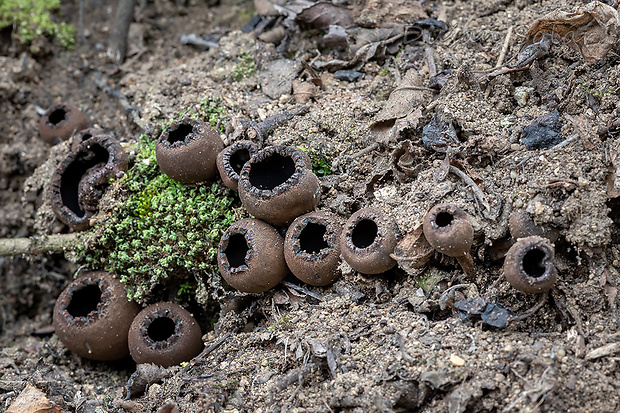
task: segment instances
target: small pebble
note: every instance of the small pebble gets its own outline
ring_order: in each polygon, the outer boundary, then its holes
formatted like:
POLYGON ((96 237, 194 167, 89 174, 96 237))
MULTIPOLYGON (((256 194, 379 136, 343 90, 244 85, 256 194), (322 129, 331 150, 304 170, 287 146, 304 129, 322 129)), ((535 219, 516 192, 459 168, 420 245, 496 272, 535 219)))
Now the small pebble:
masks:
POLYGON ((455 366, 460 367, 464 366, 465 364, 465 360, 457 355, 456 354, 452 354, 450 357, 450 363, 455 366))

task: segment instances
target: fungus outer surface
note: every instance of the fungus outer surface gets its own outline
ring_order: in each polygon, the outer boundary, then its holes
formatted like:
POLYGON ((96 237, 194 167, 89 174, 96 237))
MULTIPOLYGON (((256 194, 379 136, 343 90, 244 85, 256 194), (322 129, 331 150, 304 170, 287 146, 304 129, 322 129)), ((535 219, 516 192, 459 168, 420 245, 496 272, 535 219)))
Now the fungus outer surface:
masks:
POLYGON ((39 131, 41 139, 51 144, 68 139, 75 133, 80 131, 88 127, 88 121, 84 113, 73 104, 65 103, 60 103, 50 107, 40 119, 39 124, 39 131))
POLYGON ((177 304, 168 302, 161 302, 146 307, 137 315, 131 325, 128 336, 129 349, 132 357, 137 364, 152 363, 164 367, 170 367, 189 360, 199 354, 203 347, 201 330, 193 316, 186 310, 177 304))
POLYGON ((289 272, 284 256, 284 239, 274 227, 262 221, 251 218, 246 218, 236 222, 227 229, 220 241, 218 256, 218 265, 221 275, 230 286, 242 292, 249 293, 261 293, 280 283, 289 272))
POLYGON ((321 190, 319 180, 309 167, 308 156, 296 148, 288 146, 277 145, 263 149, 253 156, 245 165, 241 171, 238 185, 239 195, 242 203, 250 214, 275 226, 286 226, 297 217, 313 210, 319 203, 321 190))
POLYGON ((214 177, 217 173, 216 159, 218 154, 223 150, 224 145, 217 131, 200 119, 184 118, 170 124, 159 137, 156 144, 156 156, 158 164, 163 172, 172 179, 187 184, 205 181, 214 177))
POLYGON ((352 215, 346 223, 341 235, 340 245, 343 258, 352 268, 361 273, 368 274, 377 274, 387 271, 396 265, 396 261, 390 257, 396 246, 398 229, 395 221, 377 208, 368 207, 361 209, 352 215))
POLYGON ((127 334, 132 321, 138 312, 139 308, 135 303, 128 301, 125 288, 121 282, 115 279, 109 274, 102 272, 93 272, 85 275, 70 283, 57 299, 53 314, 53 322, 56 333, 59 338, 68 349, 85 358, 96 360, 114 360, 122 358, 128 355, 127 334))

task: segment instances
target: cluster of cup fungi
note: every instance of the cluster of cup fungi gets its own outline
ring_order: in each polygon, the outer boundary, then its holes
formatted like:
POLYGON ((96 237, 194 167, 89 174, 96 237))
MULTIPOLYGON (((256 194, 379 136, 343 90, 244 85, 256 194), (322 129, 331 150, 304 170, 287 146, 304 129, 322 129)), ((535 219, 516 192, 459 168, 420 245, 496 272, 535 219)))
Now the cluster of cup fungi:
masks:
MULTIPOLYGON (((250 140, 239 140, 226 147, 217 132, 202 120, 184 118, 171 124, 159 137, 156 144, 157 162, 162 171, 171 178, 185 184, 198 184, 213 179, 218 172, 227 188, 238 192, 242 205, 252 217, 239 220, 229 227, 221 238, 217 257, 220 273, 230 286, 244 293, 261 293, 275 286, 291 273, 303 282, 313 286, 327 286, 339 279, 341 258, 355 270, 364 274, 382 274, 397 265, 392 255, 399 239, 398 224, 380 209, 371 207, 358 210, 342 226, 336 215, 316 209, 320 202, 321 186, 307 154, 295 147, 278 145, 261 148, 250 140)), ((151 362, 165 367, 191 359, 202 350, 200 327, 187 311, 174 303, 158 303, 140 310, 138 305, 127 300, 124 286, 110 274, 93 271, 72 282, 58 298, 54 312, 54 325, 59 338, 70 350, 84 357, 97 360, 118 359, 130 354, 137 363, 151 362)), ((85 117, 72 105, 62 104, 49 109, 41 120, 41 135, 48 143, 73 137, 71 152, 56 170, 52 179, 53 208, 59 219, 75 230, 85 230, 98 208, 98 201, 109 179, 121 175, 127 168, 127 156, 118 142, 101 130, 88 129, 85 117)), ((529 293, 549 291, 557 277, 551 235, 535 225, 526 214, 512 214, 510 229, 515 242, 506 254, 504 276, 516 289, 529 293)), ((437 252, 456 258, 469 279, 475 277, 475 267, 471 251, 474 231, 465 212, 453 204, 440 204, 430 209, 423 219, 423 233, 428 242, 437 252)))

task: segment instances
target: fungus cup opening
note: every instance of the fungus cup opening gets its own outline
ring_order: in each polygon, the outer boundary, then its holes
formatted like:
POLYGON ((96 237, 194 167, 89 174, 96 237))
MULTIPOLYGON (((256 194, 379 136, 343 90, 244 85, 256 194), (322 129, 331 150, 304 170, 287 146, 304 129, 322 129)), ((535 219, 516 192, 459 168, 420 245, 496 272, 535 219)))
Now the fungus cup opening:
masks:
POLYGON ((60 189, 62 203, 81 219, 86 213, 79 204, 79 185, 81 180, 89 169, 102 163, 107 164, 109 157, 109 151, 99 144, 90 145, 89 151, 78 157, 70 164, 67 167, 65 171, 62 175, 60 189))
POLYGON ((301 251, 310 254, 314 254, 318 253, 322 250, 331 247, 326 240, 325 242, 325 236, 327 229, 326 225, 315 223, 307 223, 298 236, 301 251))
POLYGON ((66 117, 67 111, 63 108, 58 108, 53 111, 50 114, 48 118, 50 123, 54 125, 56 125, 60 123, 66 119, 66 117))
POLYGON ((91 284, 78 289, 73 293, 67 306, 67 312, 73 317, 85 317, 92 312, 97 310, 98 307, 101 302, 102 292, 98 284, 91 284))
POLYGON ((156 342, 162 342, 166 341, 176 333, 176 323, 169 317, 163 316, 154 319, 149 325, 147 329, 147 334, 150 339, 156 342))
POLYGON ((273 153, 263 159, 253 164, 249 172, 249 183, 256 188, 263 190, 271 190, 284 183, 295 174, 295 161, 289 156, 283 156, 278 153, 273 153))
POLYGON ((231 268, 237 268, 248 265, 246 259, 247 252, 249 251, 249 247, 246 239, 243 234, 238 233, 230 236, 227 247, 224 251, 226 257, 231 268))
POLYGON ((545 261, 546 256, 545 252, 539 249, 535 248, 526 252, 523 257, 522 263, 525 273, 529 276, 533 278, 538 278, 544 275, 546 270, 545 261))
POLYGON ((250 151, 246 148, 240 148, 232 153, 229 159, 229 163, 234 172, 239 175, 242 169, 245 164, 251 157, 250 151))
POLYGON ((181 123, 175 128, 170 130, 168 134, 168 139, 167 139, 170 144, 173 144, 177 142, 184 142, 187 137, 188 136, 193 133, 194 128, 191 124, 181 123))
POLYGON ((372 220, 368 219, 362 219, 353 229, 351 235, 351 240, 354 246, 361 249, 371 246, 375 241, 378 234, 378 227, 376 223, 372 220))
POLYGON ((450 226, 454 220, 454 216, 450 213, 446 211, 441 211, 436 215, 435 220, 436 225, 440 228, 444 228, 450 226))

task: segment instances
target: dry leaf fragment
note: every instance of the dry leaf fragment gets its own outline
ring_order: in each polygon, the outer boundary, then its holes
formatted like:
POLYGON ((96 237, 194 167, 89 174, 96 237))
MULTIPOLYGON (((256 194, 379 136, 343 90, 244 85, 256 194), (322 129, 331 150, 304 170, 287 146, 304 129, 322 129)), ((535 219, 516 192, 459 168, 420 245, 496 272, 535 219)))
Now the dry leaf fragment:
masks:
POLYGON ((538 41, 544 33, 550 33, 556 38, 561 38, 567 45, 581 54, 587 63, 595 63, 601 60, 618 41, 620 28, 620 16, 617 10, 610 6, 596 0, 583 6, 578 7, 575 12, 568 12, 556 10, 534 21, 530 26, 526 34, 526 46, 538 41))
POLYGON ((306 104, 312 99, 316 97, 317 89, 313 83, 304 81, 297 80, 293 80, 292 84, 293 92, 295 99, 298 104, 306 104))
POLYGON ((6 413, 60 413, 63 411, 48 399, 44 392, 29 384, 28 383, 19 395, 13 402, 6 411, 6 413))
POLYGON ((422 231, 422 225, 420 225, 409 233, 397 244, 391 257, 396 260, 399 266, 408 273, 415 273, 415 269, 424 268, 433 255, 434 250, 427 241, 422 231))
POLYGON ((326 2, 319 2, 303 10, 296 16, 296 20, 300 23, 316 29, 326 29, 331 25, 338 25, 344 28, 352 27, 354 23, 347 10, 326 2))

